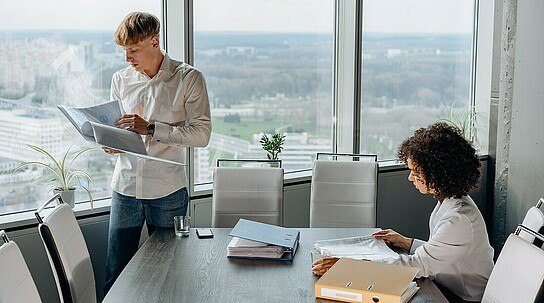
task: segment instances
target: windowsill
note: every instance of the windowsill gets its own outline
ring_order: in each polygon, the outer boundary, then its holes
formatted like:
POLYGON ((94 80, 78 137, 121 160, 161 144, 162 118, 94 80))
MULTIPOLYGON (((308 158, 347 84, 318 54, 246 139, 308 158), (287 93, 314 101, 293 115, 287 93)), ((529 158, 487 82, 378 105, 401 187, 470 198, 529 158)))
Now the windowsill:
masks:
MULTIPOLYGON (((36 209, 22 212, 0 216, 0 230, 17 230, 35 226, 38 224, 35 214, 36 209)), ((110 209, 111 199, 109 198, 94 201, 94 208, 91 209, 89 202, 76 203, 74 210, 77 219, 96 215, 109 213, 110 209)), ((42 217, 46 215, 51 211, 52 207, 48 207, 41 212, 42 217)))

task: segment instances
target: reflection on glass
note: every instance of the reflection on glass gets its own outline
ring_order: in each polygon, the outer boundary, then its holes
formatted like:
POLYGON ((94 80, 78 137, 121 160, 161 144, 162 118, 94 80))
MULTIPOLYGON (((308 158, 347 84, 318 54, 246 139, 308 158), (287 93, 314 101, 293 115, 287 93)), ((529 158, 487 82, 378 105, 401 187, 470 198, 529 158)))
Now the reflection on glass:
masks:
MULTIPOLYGON (((109 100, 111 76, 117 70, 126 66, 123 50, 113 42, 114 30, 127 13, 136 10, 144 10, 160 16, 162 1, 118 0, 113 7, 111 1, 67 1, 54 3, 35 0, 3 2, 0 17, 0 126, 3 130, 0 137, 0 214, 35 208, 53 194, 43 181, 34 182, 44 175, 43 168, 36 166, 12 174, 9 168, 23 161, 41 160, 39 155, 25 145, 29 144, 40 146, 58 156, 72 145, 79 147, 89 144, 79 136, 57 108, 58 105, 77 106, 88 106, 109 100)), ((94 200, 111 195, 110 180, 116 159, 101 152, 84 154, 74 166, 89 172, 93 176, 94 184, 91 188, 94 200)), ((76 192, 76 201, 89 200, 86 192, 76 192)))

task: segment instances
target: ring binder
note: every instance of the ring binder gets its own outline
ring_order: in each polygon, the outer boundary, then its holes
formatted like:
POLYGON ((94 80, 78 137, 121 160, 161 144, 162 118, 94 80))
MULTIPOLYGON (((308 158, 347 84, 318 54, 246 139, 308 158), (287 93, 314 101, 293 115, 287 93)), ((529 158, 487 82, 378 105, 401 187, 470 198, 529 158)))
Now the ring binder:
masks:
POLYGON ((403 303, 408 301, 419 289, 413 279, 419 270, 418 268, 360 260, 341 258, 315 283, 315 296, 319 298, 331 299, 346 302, 353 302, 370 303, 374 302, 389 303, 403 303))
POLYGON ((282 256, 278 258, 260 257, 253 255, 227 255, 227 258, 254 259, 273 260, 285 260, 292 261, 296 253, 298 247, 300 236, 300 232, 297 230, 258 222, 244 219, 240 219, 232 230, 229 235, 233 237, 249 240, 276 246, 284 248, 282 256))

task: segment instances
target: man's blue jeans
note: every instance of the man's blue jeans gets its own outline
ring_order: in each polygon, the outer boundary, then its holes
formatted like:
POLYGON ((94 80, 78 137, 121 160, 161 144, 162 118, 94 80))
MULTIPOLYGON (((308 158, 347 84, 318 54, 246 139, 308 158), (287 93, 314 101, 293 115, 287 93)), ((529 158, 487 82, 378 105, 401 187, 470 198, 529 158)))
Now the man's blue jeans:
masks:
POLYGON ((113 191, 112 196, 106 265, 106 280, 104 286, 104 294, 105 296, 121 272, 136 252, 138 248, 142 228, 145 219, 149 236, 159 227, 173 228, 173 217, 177 215, 186 215, 189 200, 186 187, 179 190, 167 196, 156 199, 138 199, 134 197, 125 196, 113 191))

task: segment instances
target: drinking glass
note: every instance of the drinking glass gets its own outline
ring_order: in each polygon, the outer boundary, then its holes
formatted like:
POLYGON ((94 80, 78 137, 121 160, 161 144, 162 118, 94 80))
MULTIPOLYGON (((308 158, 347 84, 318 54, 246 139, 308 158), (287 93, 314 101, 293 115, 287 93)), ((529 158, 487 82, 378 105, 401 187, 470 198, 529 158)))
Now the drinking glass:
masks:
POLYGON ((174 223, 175 235, 185 237, 189 236, 190 226, 190 216, 174 216, 174 223))

